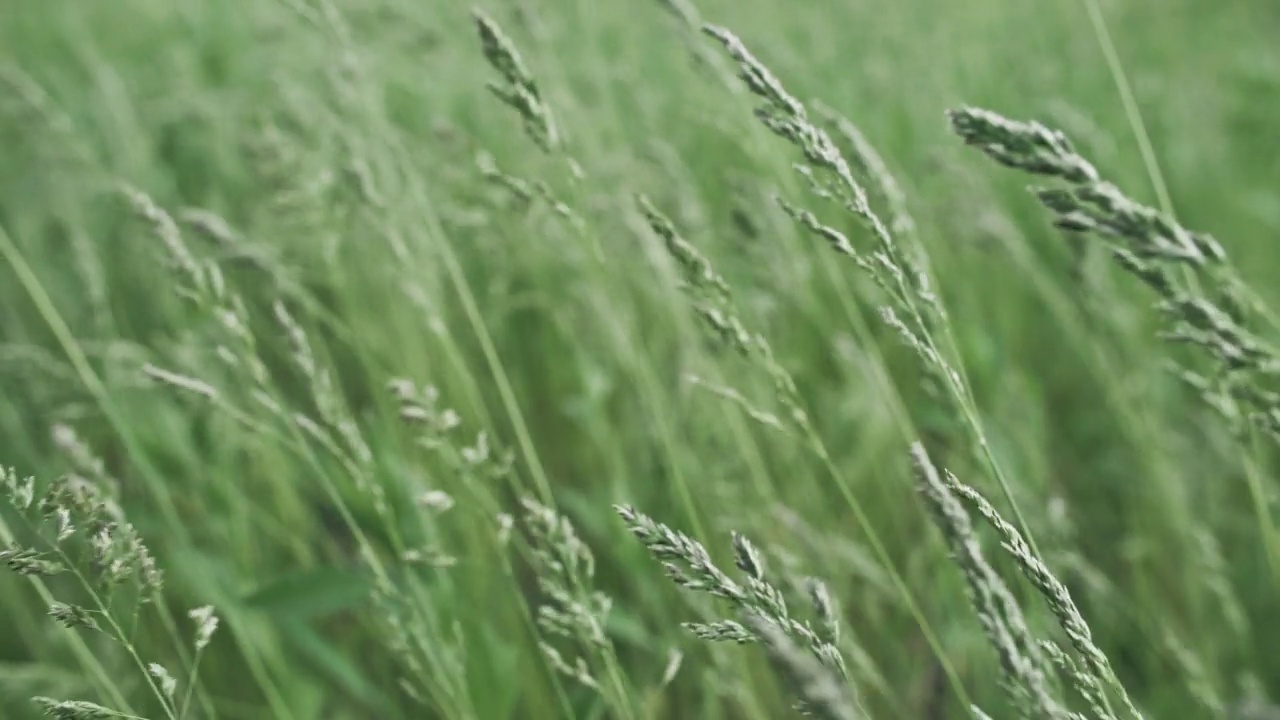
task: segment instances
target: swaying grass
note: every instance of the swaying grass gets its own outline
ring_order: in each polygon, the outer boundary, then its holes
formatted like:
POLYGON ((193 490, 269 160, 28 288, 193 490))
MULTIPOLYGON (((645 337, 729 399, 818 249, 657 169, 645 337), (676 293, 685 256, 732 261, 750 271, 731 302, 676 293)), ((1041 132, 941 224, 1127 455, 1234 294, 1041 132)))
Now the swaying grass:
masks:
POLYGON ((135 527, 125 520, 117 503, 92 481, 80 476, 66 476, 37 493, 33 477, 21 478, 12 470, 0 470, 0 486, 10 510, 26 524, 19 533, 0 523, 0 538, 10 548, 0 552, 0 557, 13 573, 27 578, 43 598, 59 597, 49 589, 55 578, 68 577, 67 601, 48 600, 48 616, 71 632, 109 639, 112 647, 90 650, 86 640, 77 640, 105 694, 123 705, 115 711, 84 700, 33 699, 47 714, 59 718, 137 717, 96 653, 117 650, 134 665, 132 670, 146 683, 162 718, 187 717, 195 691, 199 662, 219 623, 212 607, 205 606, 189 612, 194 624, 194 654, 179 653, 178 657, 189 667, 182 694, 178 694, 178 681, 161 662, 144 662, 134 640, 148 607, 162 600, 163 574, 135 527))
POLYGON ((1280 536, 1275 527, 1280 392, 1275 237, 1280 230, 1274 157, 1280 66, 1273 4, 1128 3, 782 4, 775 0, 460 4, 393 0, 76 4, 52 0, 0 15, 0 327, 0 461, 0 530, 0 717, 343 720, 362 718, 731 718, 1116 720, 1272 717, 1277 711, 1280 536), (1008 170, 992 173, 966 144, 1008 170))

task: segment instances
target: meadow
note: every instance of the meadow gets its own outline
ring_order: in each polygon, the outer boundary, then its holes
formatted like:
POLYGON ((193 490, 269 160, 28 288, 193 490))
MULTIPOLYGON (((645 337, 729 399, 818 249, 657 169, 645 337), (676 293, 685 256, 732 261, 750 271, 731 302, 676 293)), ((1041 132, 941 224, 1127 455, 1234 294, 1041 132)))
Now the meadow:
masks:
POLYGON ((0 608, 0 717, 341 720, 368 718, 869 719, 1280 719, 1280 349, 1280 4, 1272 0, 975 0, 959 4, 919 0, 180 0, 0 0, 0 467, 0 608))

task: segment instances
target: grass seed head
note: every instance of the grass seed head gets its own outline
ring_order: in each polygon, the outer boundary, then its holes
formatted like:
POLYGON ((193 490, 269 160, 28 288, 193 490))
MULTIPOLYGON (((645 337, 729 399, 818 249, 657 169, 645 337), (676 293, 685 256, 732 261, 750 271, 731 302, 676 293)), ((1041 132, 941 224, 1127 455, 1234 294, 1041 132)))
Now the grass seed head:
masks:
POLYGON ((194 637, 194 647, 197 653, 202 652, 210 642, 219 625, 219 620, 212 606, 203 606, 189 611, 188 615, 196 624, 196 629, 194 637))
POLYGON ((503 82, 490 83, 489 88, 500 100, 515 110, 521 117, 527 134, 543 151, 550 152, 560 147, 560 136, 550 109, 544 101, 537 83, 514 44, 497 23, 482 10, 474 9, 473 14, 485 58, 501 77, 503 82))
POLYGON ((101 630, 92 613, 83 607, 62 603, 53 603, 49 609, 48 614, 65 627, 70 628, 83 628, 97 631, 101 630))
POLYGON ((1093 166, 1076 152, 1064 134, 1034 122, 1017 122, 980 108, 966 107, 950 111, 947 115, 953 130, 968 144, 976 147, 1001 164, 1037 175, 1060 178, 1069 182, 1081 184, 1099 181, 1099 174, 1093 166))
POLYGON ((43 710, 43 714, 56 720, 110 720, 120 718, 128 718, 132 720, 142 720, 87 701, 59 701, 47 697, 37 696, 32 701, 43 710))

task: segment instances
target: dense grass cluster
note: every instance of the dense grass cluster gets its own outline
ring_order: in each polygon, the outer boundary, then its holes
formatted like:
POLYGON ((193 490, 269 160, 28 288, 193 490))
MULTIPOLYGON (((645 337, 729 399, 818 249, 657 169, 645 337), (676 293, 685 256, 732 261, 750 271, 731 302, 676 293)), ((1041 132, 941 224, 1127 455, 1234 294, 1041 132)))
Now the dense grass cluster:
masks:
POLYGON ((732 718, 1117 720, 1280 717, 1280 535, 1276 530, 1280 393, 1280 257, 1270 239, 1280 236, 1280 12, 1267 0, 1215 5, 1186 0, 923 3, 656 0, 649 3, 409 0, 127 0, 106 4, 50 0, 0 8, 0 563, 0 718, 458 718, 732 718))

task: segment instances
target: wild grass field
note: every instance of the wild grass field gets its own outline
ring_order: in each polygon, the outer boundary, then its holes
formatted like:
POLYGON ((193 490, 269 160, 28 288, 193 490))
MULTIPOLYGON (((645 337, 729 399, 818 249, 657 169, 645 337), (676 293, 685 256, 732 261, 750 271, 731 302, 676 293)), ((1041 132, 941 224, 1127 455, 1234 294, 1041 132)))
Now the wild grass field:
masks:
POLYGON ((1280 41, 1280 5, 1273 0, 972 0, 482 0, 0 0, 0 466, 0 631, 0 717, 343 720, 370 718, 819 718, 1104 720, 1280 717, 1280 461, 1280 41))

